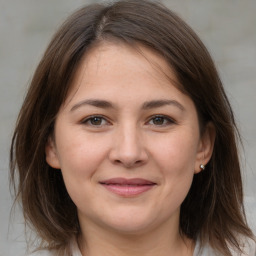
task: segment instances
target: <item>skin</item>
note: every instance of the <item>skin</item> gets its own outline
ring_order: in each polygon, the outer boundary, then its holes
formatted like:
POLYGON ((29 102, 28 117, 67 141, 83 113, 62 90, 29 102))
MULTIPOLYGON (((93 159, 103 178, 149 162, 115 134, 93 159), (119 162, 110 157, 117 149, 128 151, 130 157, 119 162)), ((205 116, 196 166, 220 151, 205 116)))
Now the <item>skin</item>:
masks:
POLYGON ((142 46, 138 46, 140 52, 124 44, 110 43, 105 42, 98 45, 90 50, 84 58, 77 72, 75 80, 67 98, 60 110, 56 119, 54 139, 49 138, 46 148, 46 159, 49 165, 57 169, 61 169, 66 187, 70 196, 77 207, 79 220, 81 227, 81 235, 79 239, 79 245, 82 255, 116 255, 120 256, 129 255, 193 255, 194 243, 179 233, 179 223, 180 205, 187 195, 194 175, 200 171, 199 165, 207 163, 211 157, 214 138, 214 131, 210 124, 201 136, 199 129, 198 116, 193 101, 174 86, 171 81, 176 81, 176 77, 166 62, 154 52, 142 46), (100 184, 100 181, 117 177, 129 178, 140 178, 148 180, 155 184, 152 188, 145 192, 135 196, 124 196, 113 193, 100 184), (157 100, 159 104, 151 104, 157 100), (169 80, 163 73, 168 74, 169 80))

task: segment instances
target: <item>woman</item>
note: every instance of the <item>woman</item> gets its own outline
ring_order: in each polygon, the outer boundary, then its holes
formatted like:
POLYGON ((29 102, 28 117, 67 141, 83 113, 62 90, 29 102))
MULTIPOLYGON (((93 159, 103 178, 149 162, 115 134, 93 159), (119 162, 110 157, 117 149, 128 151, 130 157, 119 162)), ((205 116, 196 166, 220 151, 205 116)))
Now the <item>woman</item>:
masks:
POLYGON ((196 34, 178 17, 164 6, 148 1, 117 1, 110 5, 91 5, 83 8, 70 16, 53 38, 35 73, 20 113, 13 138, 11 152, 11 176, 13 184, 18 173, 17 198, 21 198, 25 221, 34 228, 41 242, 37 255, 120 255, 255 255, 253 235, 246 223, 243 207, 243 194, 237 147, 237 131, 231 108, 210 55, 196 34))

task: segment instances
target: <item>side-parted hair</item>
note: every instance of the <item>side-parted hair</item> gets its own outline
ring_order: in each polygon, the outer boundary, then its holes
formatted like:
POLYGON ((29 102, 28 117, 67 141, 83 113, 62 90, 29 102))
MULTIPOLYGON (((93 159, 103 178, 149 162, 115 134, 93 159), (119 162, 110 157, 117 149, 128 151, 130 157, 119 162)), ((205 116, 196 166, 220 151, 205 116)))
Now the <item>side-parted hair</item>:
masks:
POLYGON ((205 170, 195 175, 190 190, 181 207, 180 218, 180 233, 194 240, 199 239, 202 245, 208 243, 216 250, 225 255, 231 256, 230 246, 237 249, 241 246, 239 236, 252 237, 252 233, 246 223, 243 204, 243 194, 238 151, 239 136, 230 105, 213 62, 206 48, 198 37, 189 26, 174 13, 161 4, 155 2, 143 0, 125 0, 107 4, 95 4, 87 6, 77 11, 67 19, 54 36, 35 72, 18 118, 12 141, 10 156, 10 173, 11 184, 14 188, 16 199, 21 201, 26 223, 35 230, 45 248, 59 250, 66 247, 71 238, 79 234, 80 230, 76 207, 67 193, 60 170, 53 169, 46 163, 45 146, 49 137, 53 134, 56 117, 60 108, 67 96, 77 69, 85 53, 95 44, 102 41, 120 42, 133 46, 139 44, 151 48, 166 60, 175 74, 180 85, 180 89, 192 99, 196 107, 202 131, 207 123, 212 122, 216 131, 216 138, 212 157, 205 170))

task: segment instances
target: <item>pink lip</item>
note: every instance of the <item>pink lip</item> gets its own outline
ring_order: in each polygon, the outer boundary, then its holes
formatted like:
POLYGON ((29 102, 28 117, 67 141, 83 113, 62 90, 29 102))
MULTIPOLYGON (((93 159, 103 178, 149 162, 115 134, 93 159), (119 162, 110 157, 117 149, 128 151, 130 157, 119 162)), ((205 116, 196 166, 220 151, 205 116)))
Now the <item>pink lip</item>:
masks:
POLYGON ((109 191, 121 196, 126 197, 131 197, 139 195, 153 188, 153 187, 157 184, 153 182, 148 180, 137 178, 130 179, 120 178, 112 178, 114 179, 110 179, 102 181, 99 183, 102 185, 109 191))

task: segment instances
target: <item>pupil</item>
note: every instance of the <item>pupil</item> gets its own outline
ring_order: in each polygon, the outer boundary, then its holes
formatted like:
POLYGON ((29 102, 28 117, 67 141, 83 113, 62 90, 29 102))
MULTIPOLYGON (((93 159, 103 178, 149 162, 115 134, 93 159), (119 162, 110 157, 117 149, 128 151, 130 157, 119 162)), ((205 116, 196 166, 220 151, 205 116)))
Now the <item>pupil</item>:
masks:
POLYGON ((161 117, 158 117, 154 118, 153 122, 155 125, 159 125, 163 124, 163 118, 161 117))
POLYGON ((94 125, 100 125, 101 123, 101 118, 99 117, 94 117, 93 119, 92 117, 91 123, 94 125))

